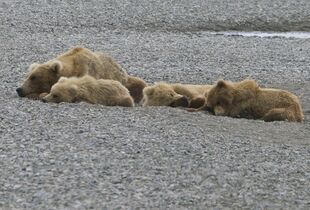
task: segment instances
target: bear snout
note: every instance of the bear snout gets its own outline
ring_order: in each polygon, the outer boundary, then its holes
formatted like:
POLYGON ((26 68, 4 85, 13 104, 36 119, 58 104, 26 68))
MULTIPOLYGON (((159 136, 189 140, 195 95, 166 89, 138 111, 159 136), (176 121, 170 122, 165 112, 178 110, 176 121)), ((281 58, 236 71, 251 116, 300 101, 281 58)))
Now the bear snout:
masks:
POLYGON ((215 113, 212 107, 208 106, 206 106, 206 111, 210 112, 211 114, 215 115, 215 113))
POLYGON ((24 93, 22 88, 20 87, 16 89, 16 91, 19 97, 25 97, 26 95, 24 93))

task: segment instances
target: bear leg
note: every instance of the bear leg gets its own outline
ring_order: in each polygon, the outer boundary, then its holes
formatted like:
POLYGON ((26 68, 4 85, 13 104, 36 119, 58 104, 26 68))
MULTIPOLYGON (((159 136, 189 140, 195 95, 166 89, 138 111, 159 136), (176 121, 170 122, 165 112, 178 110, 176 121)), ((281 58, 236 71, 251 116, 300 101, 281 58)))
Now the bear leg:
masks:
POLYGON ((264 115, 263 120, 267 122, 276 121, 297 121, 296 119, 293 111, 287 108, 275 108, 270 110, 264 115))
POLYGON ((193 98, 190 102, 188 106, 190 108, 198 108, 202 107, 205 103, 205 99, 201 97, 195 97, 197 98, 193 98))
POLYGON ((172 102, 169 106, 172 107, 188 107, 188 99, 184 96, 180 98, 179 98, 172 102))
POLYGON ((129 107, 134 107, 134 102, 132 98, 133 97, 127 96, 129 97, 125 97, 120 99, 117 104, 118 106, 129 107))
POLYGON ((129 90, 130 95, 131 95, 135 102, 135 103, 139 103, 143 97, 143 90, 147 85, 145 81, 137 77, 129 76, 128 75, 128 79, 126 85, 125 83, 125 87, 129 90))

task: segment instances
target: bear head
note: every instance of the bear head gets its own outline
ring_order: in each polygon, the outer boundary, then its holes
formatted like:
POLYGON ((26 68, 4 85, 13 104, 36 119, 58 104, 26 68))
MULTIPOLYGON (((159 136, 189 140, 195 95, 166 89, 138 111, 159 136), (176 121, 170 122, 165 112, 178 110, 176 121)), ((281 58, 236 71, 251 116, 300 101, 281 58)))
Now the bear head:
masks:
POLYGON ((181 107, 188 107, 188 101, 186 97, 182 95, 178 94, 168 85, 158 83, 160 84, 155 84, 154 86, 150 86, 143 89, 143 106, 162 106, 181 107))
POLYGON ((221 80, 217 82, 217 84, 212 87, 206 95, 207 102, 206 104, 207 110, 216 115, 222 115, 226 116, 229 115, 232 105, 234 98, 234 89, 232 85, 230 83, 223 80, 221 80))
POLYGON ((17 93, 20 97, 24 97, 28 95, 35 94, 40 94, 44 92, 49 92, 52 86, 52 85, 56 83, 60 77, 60 71, 61 71, 63 67, 61 62, 57 61, 53 61, 42 64, 34 63, 29 68, 29 72, 27 77, 22 86, 16 89, 17 93))
POLYGON ((77 102, 78 90, 78 86, 74 84, 71 84, 70 80, 68 78, 62 77, 61 77, 57 83, 53 85, 49 94, 44 97, 43 97, 42 101, 45 102, 50 102, 57 103, 64 102, 68 102, 72 103, 73 102, 77 102))

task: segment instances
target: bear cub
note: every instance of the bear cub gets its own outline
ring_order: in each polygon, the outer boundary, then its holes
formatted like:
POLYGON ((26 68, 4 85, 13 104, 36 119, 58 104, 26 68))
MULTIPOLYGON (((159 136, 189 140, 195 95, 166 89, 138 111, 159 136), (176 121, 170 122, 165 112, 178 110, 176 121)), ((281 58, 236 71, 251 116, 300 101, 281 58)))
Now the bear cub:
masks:
POLYGON ((280 89, 262 88, 253 80, 246 80, 234 83, 229 81, 220 80, 217 83, 207 94, 207 103, 199 110, 205 109, 210 111, 217 115, 236 117, 240 117, 257 119, 261 119, 265 121, 284 121, 301 122, 304 118, 303 112, 298 97, 291 93, 280 89))
POLYGON ((205 96, 204 98, 205 93, 213 86, 209 85, 200 85, 180 84, 178 83, 174 84, 170 84, 162 82, 158 83, 155 83, 155 85, 144 88, 143 93, 143 106, 160 106, 183 107, 188 107, 197 108, 203 106, 205 102, 205 96))
POLYGON ((134 106, 134 102, 128 91, 120 82, 113 80, 109 80, 101 79, 97 80, 90 76, 87 75, 82 77, 73 77, 67 78, 62 76, 57 83, 53 85, 49 94, 42 98, 42 102, 53 102, 57 103, 64 102, 69 102, 71 103, 83 101, 94 104, 100 104, 108 106, 117 106, 132 107, 134 106))

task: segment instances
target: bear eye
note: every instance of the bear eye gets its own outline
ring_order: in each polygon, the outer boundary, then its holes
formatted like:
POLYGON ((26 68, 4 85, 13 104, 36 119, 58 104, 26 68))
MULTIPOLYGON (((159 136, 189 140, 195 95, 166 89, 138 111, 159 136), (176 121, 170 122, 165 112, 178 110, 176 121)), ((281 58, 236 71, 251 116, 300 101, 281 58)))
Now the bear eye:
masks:
POLYGON ((32 80, 32 81, 36 79, 36 76, 32 76, 31 75, 30 80, 32 80))
POLYGON ((53 94, 53 98, 58 98, 59 96, 55 94, 53 94))

